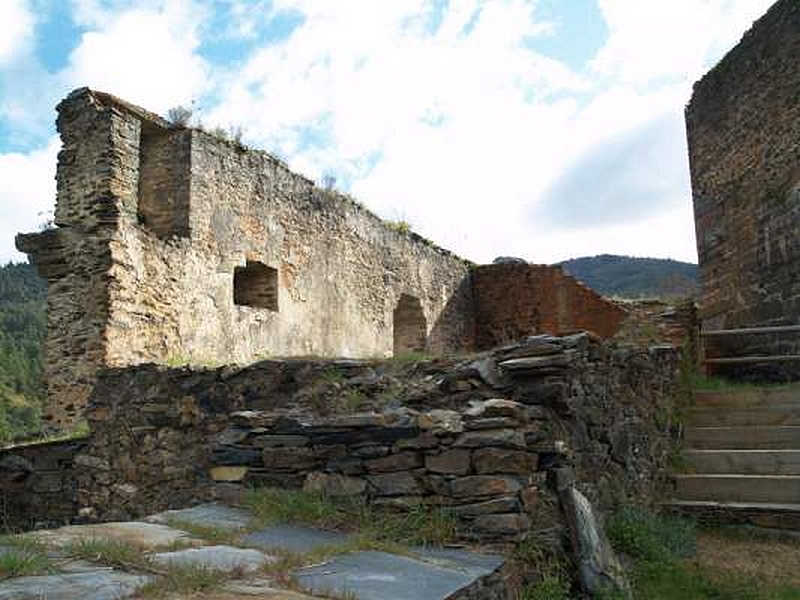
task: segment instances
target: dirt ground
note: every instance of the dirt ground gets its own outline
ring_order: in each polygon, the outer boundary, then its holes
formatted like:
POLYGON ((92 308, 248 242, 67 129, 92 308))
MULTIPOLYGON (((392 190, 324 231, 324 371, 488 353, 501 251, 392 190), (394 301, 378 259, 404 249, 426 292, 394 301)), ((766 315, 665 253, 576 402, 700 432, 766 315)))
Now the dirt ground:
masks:
POLYGON ((752 577, 760 582, 776 584, 787 584, 800 587, 800 536, 782 535, 757 530, 739 529, 698 531, 697 548, 697 563, 714 571, 734 573, 738 576, 752 577))

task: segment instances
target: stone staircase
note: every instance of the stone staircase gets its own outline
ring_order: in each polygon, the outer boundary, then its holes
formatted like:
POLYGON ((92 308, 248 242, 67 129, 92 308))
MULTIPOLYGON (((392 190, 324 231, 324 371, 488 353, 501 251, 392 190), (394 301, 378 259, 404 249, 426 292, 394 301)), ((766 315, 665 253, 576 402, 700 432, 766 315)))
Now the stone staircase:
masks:
POLYGON ((700 519, 751 523, 758 526, 800 529, 800 385, 778 388, 735 388, 728 390, 698 391, 696 403, 687 414, 685 431, 684 468, 673 476, 674 498, 668 505, 672 509, 697 515, 700 519))

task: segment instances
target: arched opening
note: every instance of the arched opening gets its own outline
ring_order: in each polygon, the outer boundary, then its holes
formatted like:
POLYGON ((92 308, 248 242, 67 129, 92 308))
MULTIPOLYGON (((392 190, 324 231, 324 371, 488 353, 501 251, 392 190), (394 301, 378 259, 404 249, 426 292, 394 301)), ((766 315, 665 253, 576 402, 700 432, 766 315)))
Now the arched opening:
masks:
POLYGON ((402 294, 393 315, 394 331, 393 348, 395 356, 411 352, 421 352, 425 349, 427 333, 427 324, 419 298, 408 295, 402 294))

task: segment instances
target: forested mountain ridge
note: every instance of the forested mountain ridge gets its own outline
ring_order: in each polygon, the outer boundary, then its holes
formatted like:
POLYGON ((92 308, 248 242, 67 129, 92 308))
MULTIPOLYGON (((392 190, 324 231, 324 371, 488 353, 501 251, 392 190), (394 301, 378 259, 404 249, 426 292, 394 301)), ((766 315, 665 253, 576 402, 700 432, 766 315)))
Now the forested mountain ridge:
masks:
POLYGON ((698 265, 669 259, 643 258, 605 254, 596 256, 571 259, 557 264, 568 273, 603 295, 627 298, 664 298, 695 295, 697 291, 698 265))
POLYGON ((0 444, 37 432, 40 427, 40 415, 44 394, 42 379, 42 345, 46 329, 45 313, 46 283, 37 276, 33 268, 28 263, 10 264, 0 267, 0 444))

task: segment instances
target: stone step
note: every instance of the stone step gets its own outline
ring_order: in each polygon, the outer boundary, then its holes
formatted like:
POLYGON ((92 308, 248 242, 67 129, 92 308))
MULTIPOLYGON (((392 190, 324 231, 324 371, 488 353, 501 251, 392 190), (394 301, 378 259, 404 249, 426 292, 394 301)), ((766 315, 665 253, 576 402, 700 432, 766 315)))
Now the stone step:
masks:
POLYGON ((684 432, 684 439, 685 447, 689 449, 800 449, 800 426, 735 426, 705 427, 687 426, 684 432))
POLYGON ((697 390, 696 395, 695 407, 702 408, 743 409, 762 408, 777 404, 800 404, 800 386, 794 386, 713 390, 697 390))
POLYGON ((676 501, 704 501, 727 502, 793 504, 800 504, 800 476, 790 475, 752 475, 730 474, 682 474, 674 476, 676 501))
POLYGON ((690 472, 700 474, 735 474, 758 475, 800 475, 800 450, 770 450, 751 449, 747 450, 685 450, 682 455, 686 460, 690 468, 690 472))
POLYGON ((686 423, 692 426, 761 426, 800 425, 800 402, 787 403, 775 401, 758 406, 746 407, 734 406, 730 407, 712 406, 694 407, 687 412, 686 423))
POLYGON ((691 516, 702 522, 709 523, 744 524, 782 530, 800 531, 800 504, 758 503, 702 501, 676 501, 663 502, 660 507, 669 513, 691 516))

